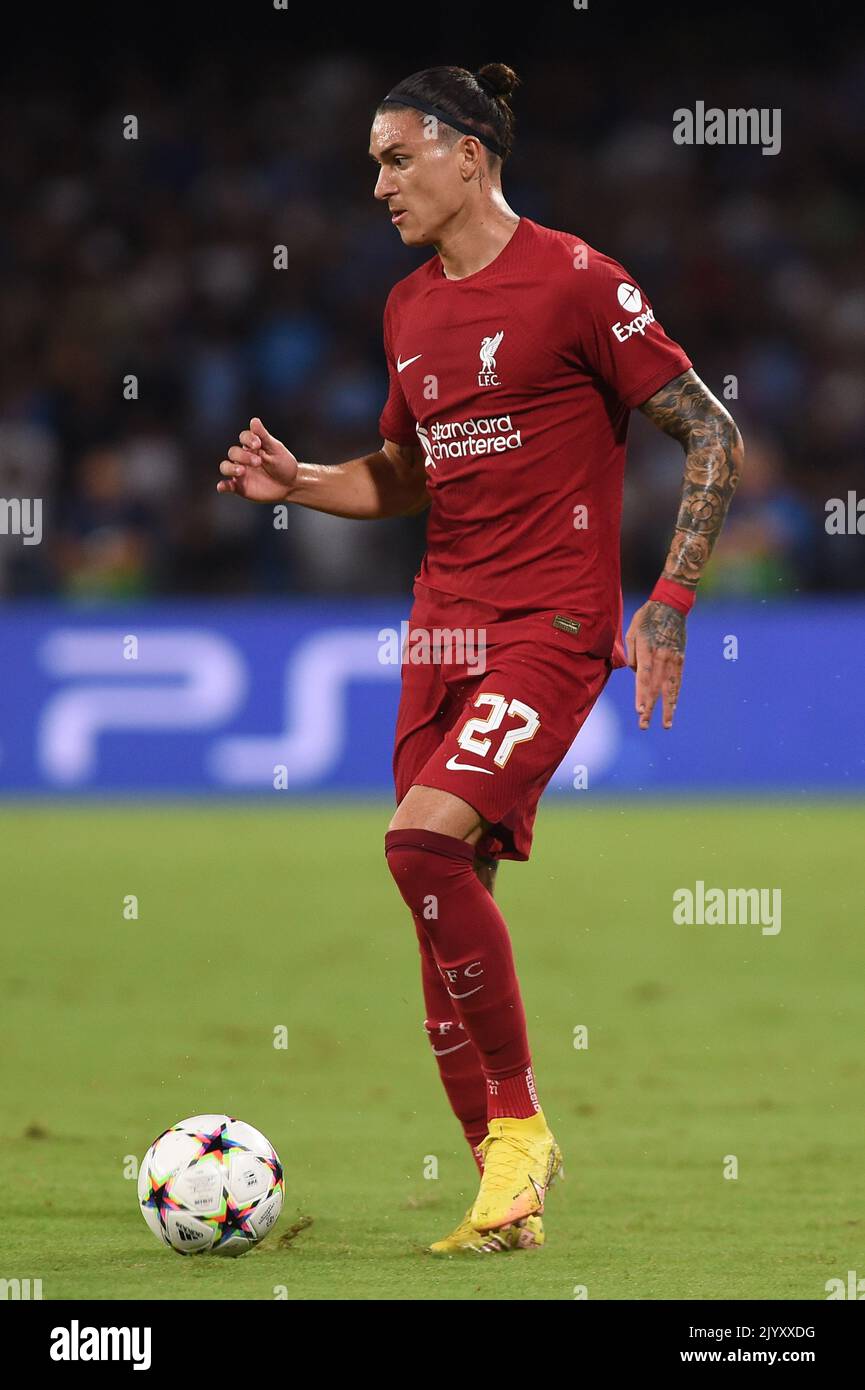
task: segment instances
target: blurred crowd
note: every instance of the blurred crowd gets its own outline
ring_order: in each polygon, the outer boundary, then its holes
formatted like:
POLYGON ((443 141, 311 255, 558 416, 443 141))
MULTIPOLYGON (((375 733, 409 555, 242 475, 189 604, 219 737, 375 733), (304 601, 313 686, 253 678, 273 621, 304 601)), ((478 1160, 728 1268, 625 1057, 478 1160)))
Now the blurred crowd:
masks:
MULTIPOLYGON (((0 496, 44 499, 42 545, 0 535, 0 594, 88 599, 178 594, 406 593, 423 550, 424 518, 359 524, 292 507, 285 530, 274 530, 272 512, 215 493, 219 460, 254 413, 302 459, 333 464, 378 448, 377 419, 387 393, 380 318, 390 286, 432 253, 406 250, 372 193, 376 172, 366 153, 374 105, 406 71, 348 52, 302 63, 278 52, 245 84, 226 55, 204 53, 180 89, 131 57, 85 82, 74 64, 47 83, 13 82, 0 95, 5 136, 0 162, 4 210, 0 234, 0 496), (287 269, 273 268, 276 245, 287 246, 287 269), (131 115, 138 121, 138 139, 123 139, 131 115)), ((699 374, 730 407, 746 439, 746 471, 703 590, 769 598, 799 591, 865 588, 861 537, 826 535, 825 502, 865 486, 865 251, 861 170, 865 127, 865 53, 828 76, 776 74, 765 104, 782 107, 782 152, 764 157, 758 148, 679 146, 672 139, 673 111, 703 95, 715 106, 742 106, 744 84, 759 105, 761 85, 717 72, 710 92, 684 90, 676 72, 643 62, 612 77, 565 55, 520 68, 519 55, 493 53, 519 70, 516 152, 504 172, 504 195, 516 212, 579 236, 620 261, 643 286, 666 330, 685 347, 699 374)), ((681 451, 636 413, 632 419, 622 551, 624 587, 639 595, 657 578, 672 533, 681 478, 681 451)))

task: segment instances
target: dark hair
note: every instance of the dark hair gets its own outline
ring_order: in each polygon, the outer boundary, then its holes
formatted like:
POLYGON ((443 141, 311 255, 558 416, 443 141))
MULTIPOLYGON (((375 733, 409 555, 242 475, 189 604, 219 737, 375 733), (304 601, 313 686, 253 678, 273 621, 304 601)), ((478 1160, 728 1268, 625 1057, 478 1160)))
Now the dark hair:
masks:
MULTIPOLYGON (((392 89, 376 109, 376 113, 404 105, 416 106, 416 109, 435 108, 445 117, 450 116, 477 133, 478 138, 489 137, 500 152, 490 150, 490 154, 505 161, 512 152, 515 122, 508 99, 521 80, 511 68, 498 62, 483 65, 475 75, 463 68, 452 66, 434 67, 412 74, 392 89)), ((455 127, 454 138, 467 131, 455 127)))

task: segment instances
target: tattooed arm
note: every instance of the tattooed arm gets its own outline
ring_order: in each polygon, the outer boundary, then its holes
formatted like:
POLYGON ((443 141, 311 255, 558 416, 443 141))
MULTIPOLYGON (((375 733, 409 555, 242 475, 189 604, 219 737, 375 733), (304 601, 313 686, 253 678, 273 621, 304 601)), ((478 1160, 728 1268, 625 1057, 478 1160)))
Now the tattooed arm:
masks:
MULTIPOLYGON (((694 591, 720 531, 739 478, 743 459, 743 441, 733 419, 691 369, 668 383, 640 407, 644 414, 685 448, 684 480, 676 527, 663 572, 663 578, 694 591)), ((636 671, 636 703, 640 729, 647 729, 659 695, 663 702, 663 727, 670 729, 681 683, 686 639, 685 614, 664 602, 650 600, 636 612, 626 635, 628 665, 636 671)))

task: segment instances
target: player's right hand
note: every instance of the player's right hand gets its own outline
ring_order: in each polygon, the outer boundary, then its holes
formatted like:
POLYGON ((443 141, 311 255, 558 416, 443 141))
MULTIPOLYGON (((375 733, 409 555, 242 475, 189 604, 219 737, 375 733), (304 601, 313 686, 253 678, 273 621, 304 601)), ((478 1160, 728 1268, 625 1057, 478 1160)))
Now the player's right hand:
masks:
POLYGON ((284 501, 297 476, 298 462, 292 453, 267 431, 258 417, 252 417, 249 428, 240 432, 238 444, 228 448, 228 457, 221 462, 220 471, 224 479, 217 484, 217 492, 230 492, 250 500, 263 503, 278 503, 284 501))

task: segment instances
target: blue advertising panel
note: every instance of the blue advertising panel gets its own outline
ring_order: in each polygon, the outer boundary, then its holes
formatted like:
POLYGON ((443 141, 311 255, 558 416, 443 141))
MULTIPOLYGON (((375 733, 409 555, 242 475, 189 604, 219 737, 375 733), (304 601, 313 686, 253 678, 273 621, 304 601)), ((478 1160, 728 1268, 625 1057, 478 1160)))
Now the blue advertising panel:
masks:
MULTIPOLYGON (((391 793, 392 736, 400 686, 399 652, 409 601, 169 603, 117 608, 73 608, 33 603, 11 605, 0 617, 0 792, 69 795, 273 794, 274 786, 296 794, 391 793)), ((630 792, 771 790, 865 792, 865 603, 809 600, 792 603, 698 604, 690 616, 684 685, 672 731, 661 730, 659 710, 649 731, 640 732, 635 722, 633 672, 616 671, 550 788, 630 792)), ((626 622, 637 604, 626 604, 626 622)))

